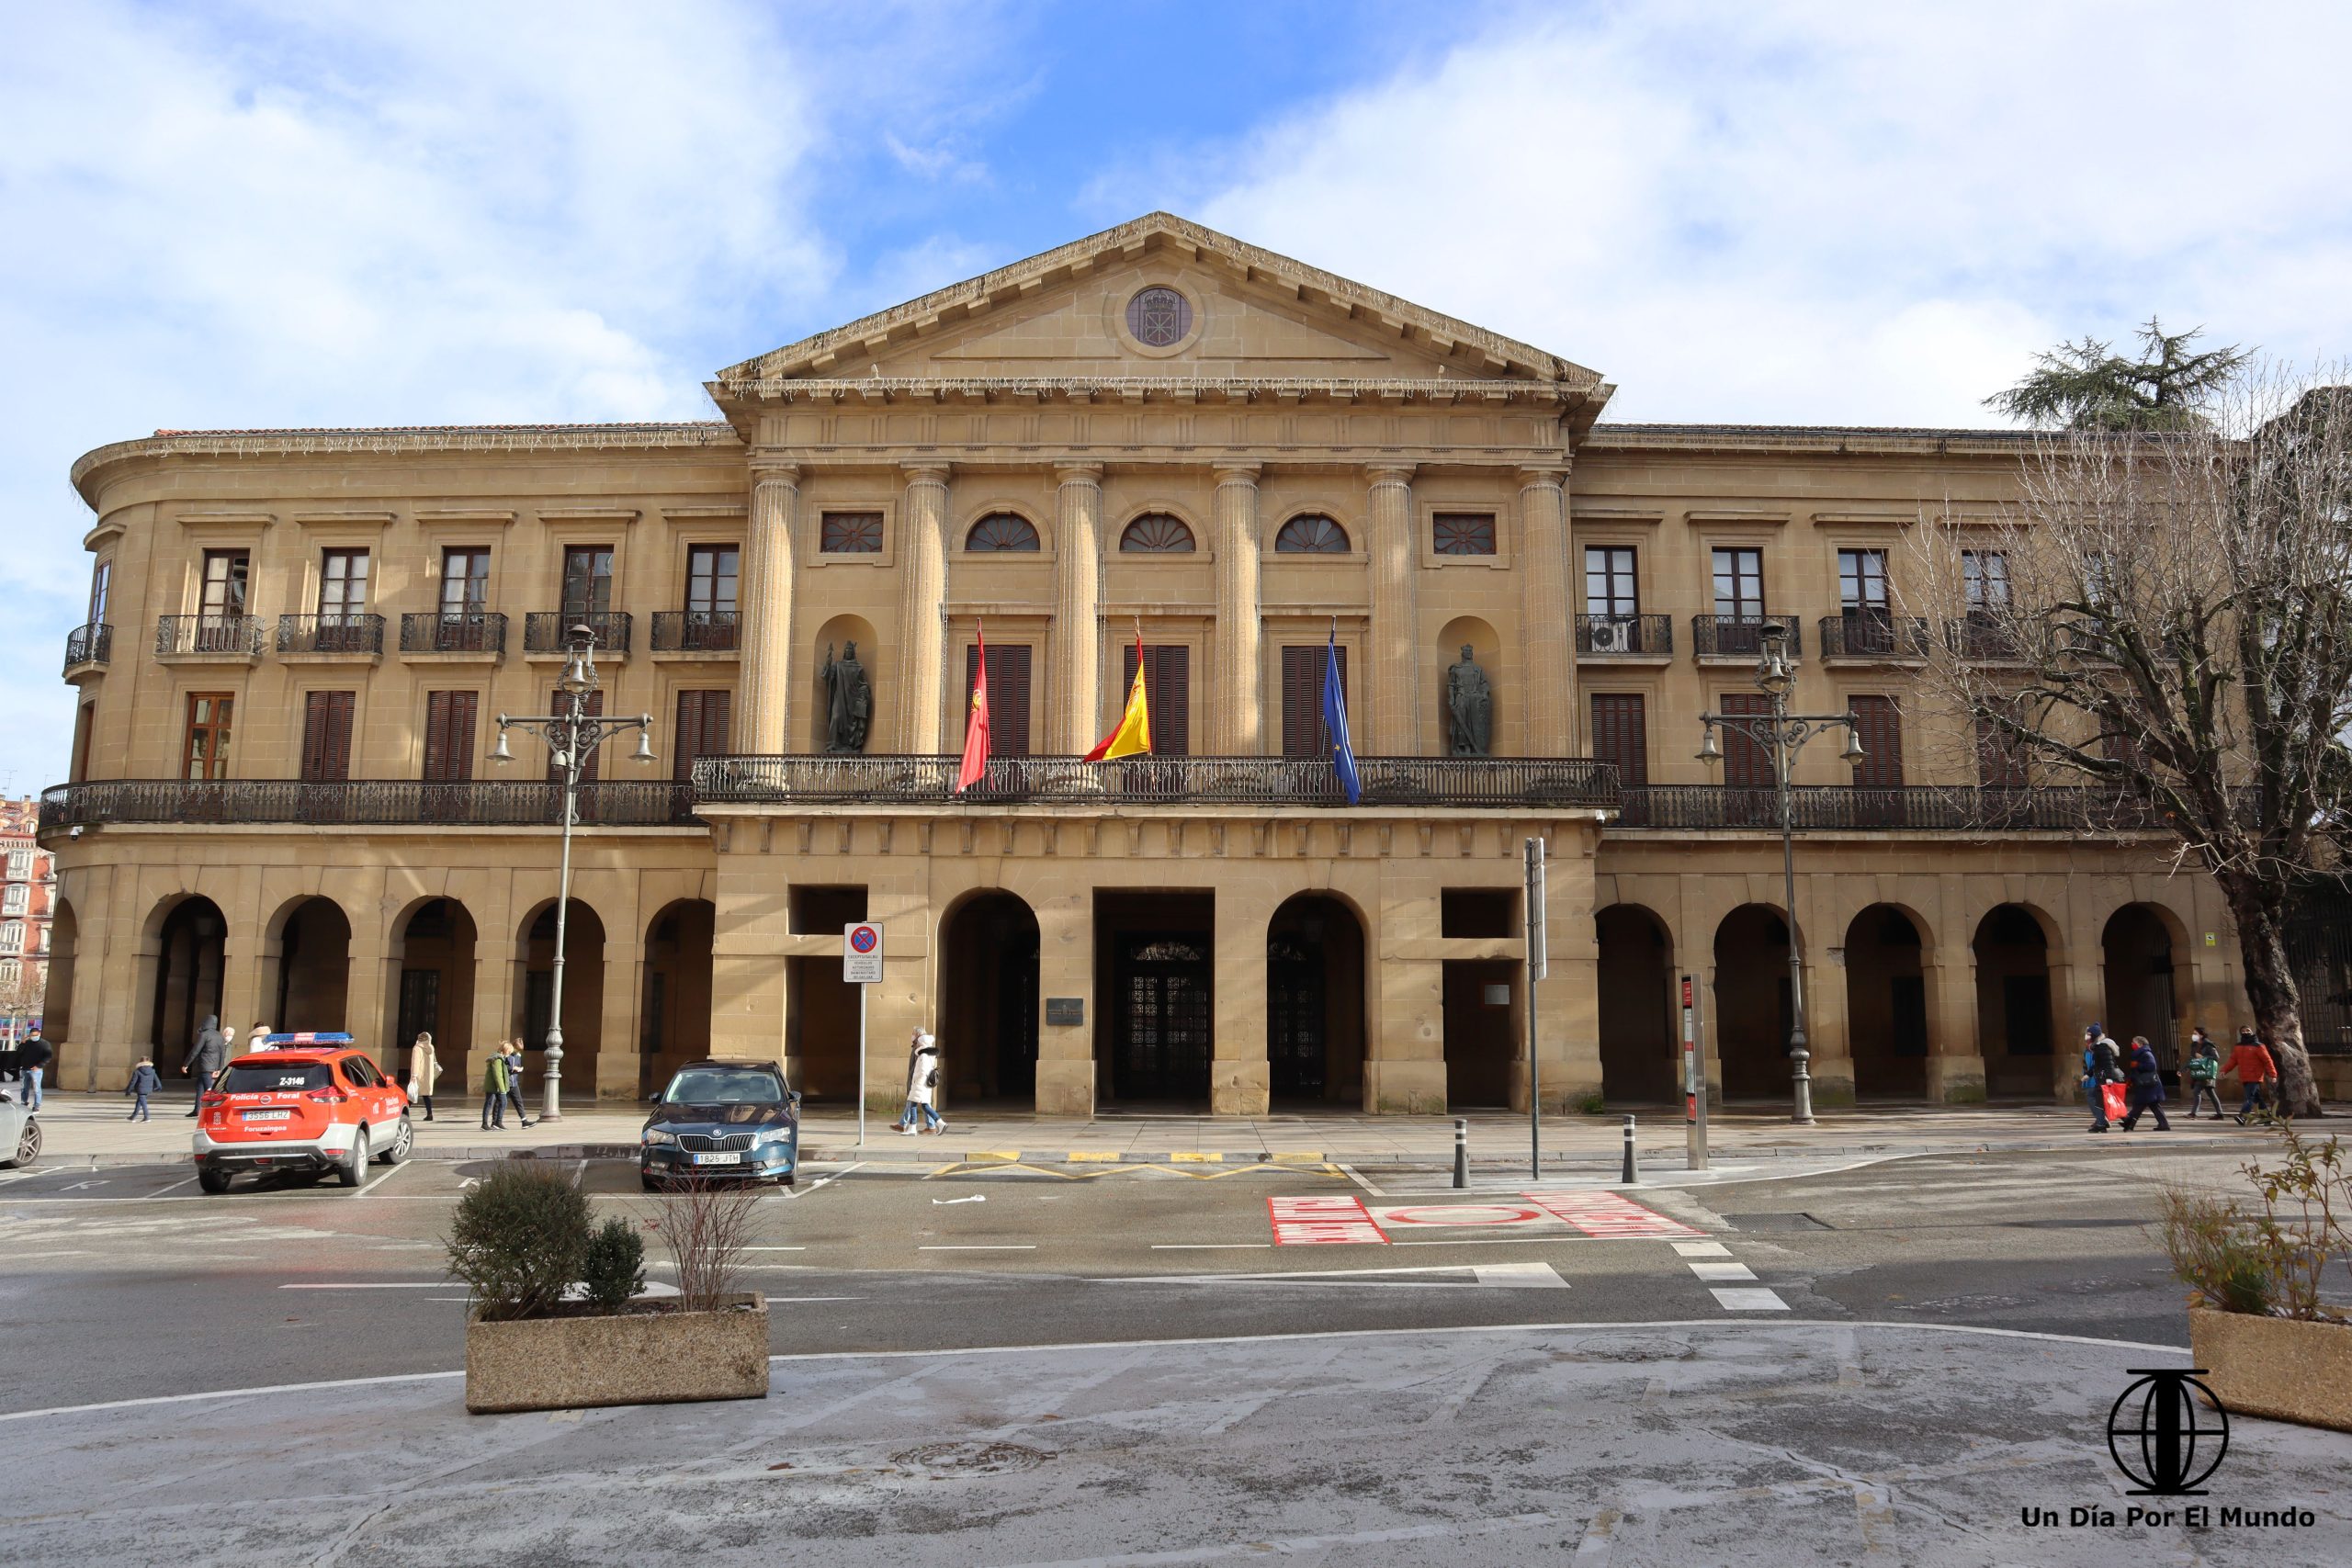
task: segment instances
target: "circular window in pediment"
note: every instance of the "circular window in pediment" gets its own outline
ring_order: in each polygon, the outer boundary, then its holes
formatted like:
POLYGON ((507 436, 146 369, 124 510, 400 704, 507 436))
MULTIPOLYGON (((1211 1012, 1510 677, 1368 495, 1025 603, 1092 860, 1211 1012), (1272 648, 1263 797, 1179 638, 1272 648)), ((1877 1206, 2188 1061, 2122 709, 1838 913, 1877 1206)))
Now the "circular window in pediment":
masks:
POLYGON ((1193 321, 1192 303, 1177 290, 1166 286, 1151 286, 1141 290, 1131 299, 1126 309, 1126 323, 1129 333, 1138 343, 1150 347, 1170 347, 1182 342, 1191 332, 1193 321))

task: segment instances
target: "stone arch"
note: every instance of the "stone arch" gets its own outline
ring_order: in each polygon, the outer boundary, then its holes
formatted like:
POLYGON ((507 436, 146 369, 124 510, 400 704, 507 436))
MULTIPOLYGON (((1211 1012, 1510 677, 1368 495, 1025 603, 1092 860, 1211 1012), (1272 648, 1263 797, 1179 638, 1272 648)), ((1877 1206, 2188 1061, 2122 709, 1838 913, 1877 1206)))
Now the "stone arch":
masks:
MULTIPOLYGON (((944 1083, 970 1099, 1035 1102, 1041 981, 1041 942, 1038 919, 1029 901, 1017 893, 992 887, 973 890, 957 898, 940 919, 941 961, 934 1020, 944 1067, 944 1083)), ((885 1052, 879 1059, 888 1063, 899 1060, 885 1052)))
MULTIPOLYGON (((574 896, 566 914, 564 989, 561 1009, 563 1094, 569 1101, 585 1104, 594 1100, 597 1059, 602 1046, 605 960, 605 922, 592 906, 574 896)), ((543 1081, 546 1036, 552 1013, 553 964, 556 949, 557 899, 548 897, 526 911, 515 926, 513 1032, 521 1036, 525 1044, 526 1082, 534 1089, 543 1081)))
POLYGON ((647 925, 638 1079, 639 1096, 651 1094, 680 1067, 710 1055, 716 908, 708 898, 686 897, 673 900, 656 911, 647 925))
POLYGON ((1346 897, 1322 889, 1295 894, 1277 908, 1267 924, 1267 1053, 1271 1100, 1316 1105, 1361 1098, 1368 1039, 1366 986, 1367 926, 1359 908, 1346 897))
POLYGON ((161 899, 144 921, 139 959, 145 990, 143 1022, 149 1052, 167 1084, 184 1086, 192 1082, 177 1073, 206 1015, 220 1016, 225 1003, 226 916, 213 900, 200 894, 178 893, 161 899))
POLYGON ((1788 964, 1790 928, 1784 912, 1775 905, 1748 902, 1730 910, 1720 921, 1714 934, 1713 1025, 1725 1099, 1776 1099, 1792 1094, 1789 1040, 1794 1014, 1788 964))
POLYGON ((1486 677, 1489 696, 1487 754, 1510 755, 1521 749, 1506 742, 1505 657, 1501 638, 1490 623, 1480 617, 1464 615, 1449 620, 1441 630, 1430 654, 1431 672, 1429 687, 1436 710, 1436 738, 1441 754, 1460 754, 1448 701, 1449 669, 1459 660, 1464 646, 1470 647, 1475 662, 1486 677))
POLYGON ((1673 940, 1666 922, 1646 906, 1624 903, 1602 907, 1594 916, 1598 959, 1598 1028, 1604 1095, 1611 1104, 1667 1102, 1679 1097, 1679 1041, 1677 1028, 1673 940))
POLYGON ((808 750, 820 753, 826 750, 830 716, 826 688, 821 676, 829 646, 838 650, 854 641, 858 657, 867 677, 872 700, 865 747, 867 752, 889 750, 888 737, 895 732, 887 725, 886 713, 895 713, 896 681, 885 679, 894 667, 871 622, 857 614, 840 614, 828 618, 819 627, 808 646, 807 713, 808 750))
POLYGON ((1277 555, 1346 556, 1353 551, 1353 543, 1346 526, 1328 512, 1311 508, 1297 511, 1283 520, 1273 534, 1273 550, 1277 555))
POLYGON ((2176 913, 2160 903, 2139 901, 2120 906, 2103 925, 2101 936, 2103 1022, 2109 1035, 2127 1047, 2134 1035, 2146 1035, 2165 1069, 2176 1067, 2189 1006, 2190 954, 2187 931, 2176 913))
POLYGON ((970 522, 962 532, 962 551, 968 555, 1002 555, 1018 556, 1042 554, 1044 547, 1044 531, 1037 522, 1020 510, 1006 506, 994 506, 970 522))
POLYGON ((1199 530, 1190 520, 1164 506, 1155 506, 1137 512, 1122 525, 1117 536, 1116 552, 1122 555, 1192 555, 1199 552, 1199 530))
POLYGON ((261 957, 261 993, 254 1019, 238 1019, 237 1037, 241 1043, 253 1023, 266 1021, 277 1032, 341 1031, 351 1027, 347 1014, 353 925, 338 902, 322 895, 306 895, 286 900, 265 924, 261 957))
POLYGON ((1985 1064, 1988 1097, 2041 1097, 2049 1093, 2061 1043, 2053 1009, 2051 955, 2058 928, 2045 914, 2022 902, 2007 902, 1991 908, 1978 921, 1972 939, 1977 992, 1978 1050, 1985 1064))
POLYGON ((1844 939, 1848 1041, 1857 1098, 1918 1100, 1927 1097, 1930 1016, 1927 957, 1932 940, 1925 921, 1906 908, 1893 903, 1875 903, 1859 911, 1848 925, 1844 939))
POLYGON ((379 1055, 388 1070, 405 1077, 408 1053, 418 1032, 434 1035, 435 1055, 449 1090, 460 1090, 471 1081, 476 1049, 490 1043, 473 1040, 480 937, 479 926, 462 901, 444 897, 416 898, 390 922, 387 957, 394 978, 390 999, 390 1030, 379 1055))

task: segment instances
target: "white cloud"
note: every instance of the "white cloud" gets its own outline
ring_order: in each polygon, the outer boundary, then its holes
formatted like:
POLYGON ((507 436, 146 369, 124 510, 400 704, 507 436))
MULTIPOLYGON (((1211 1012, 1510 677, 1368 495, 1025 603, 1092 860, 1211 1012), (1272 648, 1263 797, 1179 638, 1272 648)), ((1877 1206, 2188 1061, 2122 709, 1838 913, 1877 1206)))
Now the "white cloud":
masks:
POLYGON ((1978 399, 2018 376, 2033 350, 2086 331, 2119 334, 2150 312, 2301 359, 2352 349, 2352 251, 2335 75, 2352 37, 2352 13, 2337 10, 2103 4, 1927 7, 1648 6, 1523 15, 1445 55, 1261 130, 1198 199, 1204 221, 1593 365, 1621 383, 1614 419, 1986 424, 1978 399))

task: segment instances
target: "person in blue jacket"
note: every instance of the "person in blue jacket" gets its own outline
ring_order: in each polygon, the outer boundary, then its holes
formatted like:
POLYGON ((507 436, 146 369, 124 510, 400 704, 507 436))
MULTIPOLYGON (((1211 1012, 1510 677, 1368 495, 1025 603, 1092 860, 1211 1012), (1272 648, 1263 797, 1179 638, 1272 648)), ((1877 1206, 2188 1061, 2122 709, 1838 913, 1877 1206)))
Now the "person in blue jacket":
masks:
POLYGON ((149 1101, 151 1095, 160 1090, 162 1084, 160 1076, 150 1058, 141 1058, 136 1065, 124 1091, 127 1096, 134 1097, 134 1106, 128 1119, 134 1121, 152 1121, 149 1101))
POLYGON ((2157 1132, 2171 1130, 2164 1110, 2165 1093, 2160 1066, 2146 1036, 2134 1036, 2126 1061, 2127 1101, 2131 1110, 2121 1122, 2122 1131, 2132 1133, 2143 1111, 2153 1111, 2157 1132))

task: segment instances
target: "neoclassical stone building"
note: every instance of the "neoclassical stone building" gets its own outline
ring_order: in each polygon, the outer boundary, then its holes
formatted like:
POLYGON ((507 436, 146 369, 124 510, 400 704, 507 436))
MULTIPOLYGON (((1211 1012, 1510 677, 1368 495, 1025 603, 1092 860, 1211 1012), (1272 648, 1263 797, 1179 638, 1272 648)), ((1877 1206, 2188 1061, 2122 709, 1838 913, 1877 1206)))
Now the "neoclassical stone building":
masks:
POLYGON ((1732 1100, 1786 1094, 1787 925, 1760 752, 1698 761, 1699 715, 1750 704, 1759 625, 1792 624, 1802 647, 1797 706, 1859 716, 1866 760, 1816 745, 1800 759, 1798 929, 1821 1099, 2047 1097, 2073 1077, 2069 1037, 2085 1020, 2168 1040, 2241 1006, 2220 899, 2140 838, 2065 831, 2029 779, 1983 779, 1969 748, 1939 747, 1892 581, 1923 508, 1991 511, 2013 491, 2019 446, 2002 432, 1609 424, 1603 377, 1548 352, 1159 213, 719 371, 707 423, 161 433, 89 452, 72 475, 95 514, 90 623, 70 636, 64 673, 82 701, 69 776, 42 804, 61 889, 48 1016, 67 1083, 113 1085, 139 1053, 175 1057, 203 1013, 393 1040, 430 1027, 459 1071, 469 1047, 548 1022, 560 800, 536 740, 494 763, 498 716, 548 712, 568 626, 592 627, 605 713, 653 715, 655 764, 607 746, 580 807, 564 1016, 568 1093, 629 1099, 703 1053, 780 1057, 816 1100, 855 1093, 855 998, 839 979, 842 923, 872 918, 888 930, 886 978, 870 998, 876 1092, 890 1092, 910 1028, 932 1023, 946 1047, 949 1096, 1070 1112, 1176 1103, 1236 1114, 1336 1104, 1382 1111, 1526 1102, 1521 840, 1547 840, 1550 973, 1534 997, 1544 1100, 1659 1100, 1672 1093, 1677 976, 1709 986, 1709 1070, 1732 1100), (1075 760, 1114 724, 1141 640, 1159 754, 1104 765, 1075 760), (1339 649, 1364 799, 1339 796, 1321 726, 1327 641, 1339 649), (969 795, 949 794, 983 635, 997 761, 969 795), (863 693, 861 724, 836 723, 832 693, 863 693))

